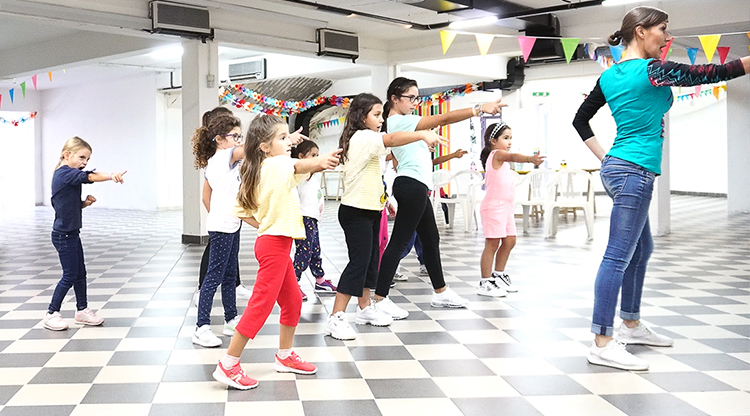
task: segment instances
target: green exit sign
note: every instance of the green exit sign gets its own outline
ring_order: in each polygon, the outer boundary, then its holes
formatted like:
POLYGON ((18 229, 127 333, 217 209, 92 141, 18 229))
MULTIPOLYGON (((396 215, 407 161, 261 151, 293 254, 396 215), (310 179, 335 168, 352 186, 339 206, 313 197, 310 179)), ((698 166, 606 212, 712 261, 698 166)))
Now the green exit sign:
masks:
POLYGON ((537 97, 547 97, 551 94, 548 92, 534 92, 533 91, 532 96, 537 97))

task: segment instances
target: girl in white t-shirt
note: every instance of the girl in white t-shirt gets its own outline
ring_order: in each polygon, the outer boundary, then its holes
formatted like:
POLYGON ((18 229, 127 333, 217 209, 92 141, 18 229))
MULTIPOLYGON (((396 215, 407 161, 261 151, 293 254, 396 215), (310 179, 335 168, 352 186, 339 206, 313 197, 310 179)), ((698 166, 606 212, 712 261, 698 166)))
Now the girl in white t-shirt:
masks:
MULTIPOLYGON (((303 223, 306 234, 306 239, 295 240, 295 250, 294 265, 295 273, 299 283, 302 273, 309 268, 316 280, 314 288, 316 292, 331 293, 336 292, 336 287, 330 280, 326 279, 322 264, 318 224, 324 208, 324 203, 320 186, 320 174, 312 173, 297 186, 303 223)), ((299 159, 319 157, 319 148, 315 142, 306 140, 296 146, 293 150, 293 156, 299 159)), ((307 297, 300 287, 303 299, 307 301, 307 297)))
POLYGON ((222 285, 222 300, 225 324, 223 334, 231 336, 239 319, 236 303, 236 287, 235 282, 238 271, 238 255, 240 240, 240 220, 232 214, 240 184, 239 169, 245 152, 240 144, 243 139, 240 119, 230 115, 216 117, 207 127, 199 127, 194 134, 192 142, 196 168, 205 168, 205 178, 211 188, 210 207, 206 222, 210 243, 208 267, 204 281, 201 286, 198 307, 198 318, 192 342, 205 347, 218 347, 223 342, 211 332, 210 317, 214 295, 218 286, 222 285))
MULTIPOLYGON (((355 340, 356 333, 343 316, 351 296, 359 297, 356 318, 356 324, 370 324, 376 326, 387 326, 393 321, 392 316, 370 302, 370 288, 377 284, 379 255, 379 239, 382 210, 387 199, 381 171, 380 156, 386 155, 389 148, 423 140, 430 146, 446 142, 433 131, 416 131, 387 134, 379 131, 383 121, 383 104, 375 95, 364 93, 353 98, 339 143, 344 176, 344 192, 338 214, 339 222, 344 231, 348 250, 349 262, 340 277, 334 307, 325 327, 325 333, 339 340, 355 340)), ((385 306, 391 301, 387 299, 377 304, 385 306)))

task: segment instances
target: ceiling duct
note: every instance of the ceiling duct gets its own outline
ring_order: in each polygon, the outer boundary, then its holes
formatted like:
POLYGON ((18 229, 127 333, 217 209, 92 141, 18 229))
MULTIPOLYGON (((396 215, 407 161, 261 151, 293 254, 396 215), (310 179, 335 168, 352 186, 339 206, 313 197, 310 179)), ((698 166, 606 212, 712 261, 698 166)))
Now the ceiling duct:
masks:
POLYGON ((210 26, 209 10, 205 8, 156 0, 149 3, 149 16, 152 20, 152 26, 151 33, 156 33, 174 35, 182 37, 200 39, 205 42, 208 39, 213 39, 213 30, 210 26))

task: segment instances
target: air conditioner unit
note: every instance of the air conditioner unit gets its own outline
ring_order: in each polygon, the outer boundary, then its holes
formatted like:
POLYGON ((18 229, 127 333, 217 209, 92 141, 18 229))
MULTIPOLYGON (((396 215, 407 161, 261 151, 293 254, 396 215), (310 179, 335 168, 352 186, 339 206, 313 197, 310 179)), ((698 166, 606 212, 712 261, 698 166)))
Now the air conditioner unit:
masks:
POLYGON ((207 39, 213 39, 213 30, 210 26, 209 10, 205 8, 181 4, 155 0, 150 2, 149 14, 152 20, 152 33, 168 34, 191 38, 198 38, 204 41, 207 39))
POLYGON ((359 56, 359 48, 358 37, 354 34, 346 32, 324 29, 318 29, 316 32, 316 38, 318 45, 318 56, 330 56, 351 59, 354 63, 359 56))
POLYGON ((266 59, 264 58, 244 62, 229 64, 228 67, 228 72, 229 80, 233 82, 248 80, 262 80, 266 78, 266 59))

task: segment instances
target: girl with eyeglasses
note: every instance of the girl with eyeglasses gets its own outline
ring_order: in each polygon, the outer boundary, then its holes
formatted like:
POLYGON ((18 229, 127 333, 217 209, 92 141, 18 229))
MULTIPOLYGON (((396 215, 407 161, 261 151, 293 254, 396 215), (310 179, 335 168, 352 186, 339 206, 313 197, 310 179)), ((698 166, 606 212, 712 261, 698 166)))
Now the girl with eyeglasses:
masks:
MULTIPOLYGON (((398 306, 387 298, 400 258, 415 231, 423 243, 423 257, 434 291, 430 305, 437 307, 467 307, 468 300, 461 297, 447 286, 444 279, 439 250, 439 236, 432 207, 429 198, 429 191, 432 187, 432 161, 431 148, 422 140, 392 149, 394 156, 399 162, 398 173, 393 185, 393 193, 399 205, 390 241, 383 255, 380 267, 375 297, 379 309, 387 312, 395 319, 402 319, 408 317, 408 312, 398 306)), ((413 113, 420 99, 416 81, 399 76, 391 82, 387 91, 387 101, 383 110, 386 120, 383 124, 383 130, 389 133, 428 130, 485 114, 497 114, 505 105, 500 100, 442 114, 421 117, 413 113)))

